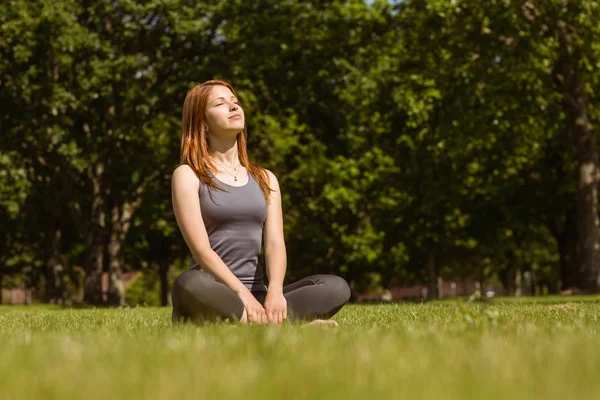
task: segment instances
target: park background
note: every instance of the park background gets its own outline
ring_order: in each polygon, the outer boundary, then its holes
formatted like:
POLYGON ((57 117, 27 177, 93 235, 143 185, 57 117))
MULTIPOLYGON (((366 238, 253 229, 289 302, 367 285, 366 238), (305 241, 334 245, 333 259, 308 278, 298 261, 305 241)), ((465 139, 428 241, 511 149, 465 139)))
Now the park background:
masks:
POLYGON ((176 224, 171 205, 171 175, 179 160, 181 107, 187 91, 196 84, 214 78, 228 79, 238 91, 246 116, 251 160, 277 174, 282 190, 288 265, 287 282, 315 273, 335 273, 350 281, 355 298, 371 293, 377 300, 385 289, 413 288, 396 297, 433 298, 487 291, 505 295, 590 292, 598 290, 598 136, 600 72, 600 4, 596 1, 431 0, 427 1, 141 1, 7 0, 0 3, 0 279, 4 302, 34 302, 105 305, 168 305, 170 283, 188 264, 191 256, 176 224))

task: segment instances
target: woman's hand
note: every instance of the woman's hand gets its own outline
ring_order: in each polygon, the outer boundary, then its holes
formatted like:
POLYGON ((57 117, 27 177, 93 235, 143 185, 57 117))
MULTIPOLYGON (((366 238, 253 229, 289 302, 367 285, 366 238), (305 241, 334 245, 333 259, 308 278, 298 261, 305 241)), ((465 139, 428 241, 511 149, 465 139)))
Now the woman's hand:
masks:
POLYGON ((245 293, 238 294, 243 303, 247 319, 247 323, 252 324, 254 323, 259 324, 265 324, 268 322, 265 310, 263 307, 253 295, 250 291, 243 292, 245 293))
POLYGON ((268 321, 270 323, 280 324, 287 320, 287 302, 285 298, 281 289, 275 289, 271 290, 268 290, 267 295, 265 301, 265 309, 268 321))

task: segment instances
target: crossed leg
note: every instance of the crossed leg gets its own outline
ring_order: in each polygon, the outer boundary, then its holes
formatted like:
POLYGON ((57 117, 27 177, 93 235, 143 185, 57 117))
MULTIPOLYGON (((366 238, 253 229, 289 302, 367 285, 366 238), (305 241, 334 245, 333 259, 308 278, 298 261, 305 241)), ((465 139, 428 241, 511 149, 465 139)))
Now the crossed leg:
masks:
MULTIPOLYGON (((199 270, 191 269, 184 272, 175 280, 172 291, 173 314, 172 318, 174 323, 182 320, 203 321, 230 320, 238 321, 242 318, 244 311, 243 303, 237 294, 227 286, 215 280, 209 273, 199 270)), ((350 298, 350 288, 344 279, 334 275, 320 274, 310 276, 288 285, 284 286, 283 291, 288 307, 288 319, 292 321, 297 320, 312 320, 329 318, 337 313, 350 298)), ((267 292, 263 291, 251 292, 263 306, 267 292)))

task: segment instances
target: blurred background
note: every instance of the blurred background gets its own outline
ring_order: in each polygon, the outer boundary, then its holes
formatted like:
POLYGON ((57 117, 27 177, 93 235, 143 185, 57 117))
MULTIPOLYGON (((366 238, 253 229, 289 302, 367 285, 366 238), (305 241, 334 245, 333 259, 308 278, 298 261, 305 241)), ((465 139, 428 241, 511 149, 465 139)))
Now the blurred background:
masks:
POLYGON ((336 273, 350 281, 355 301, 419 300, 469 295, 477 291, 487 296, 590 292, 598 290, 598 137, 600 74, 600 4, 596 1, 429 0, 379 1, 3 0, 0 4, 0 281, 3 304, 46 302, 70 305, 168 305, 170 282, 188 266, 191 257, 172 213, 170 178, 179 161, 181 108, 188 89, 208 79, 228 79, 238 91, 247 117, 250 159, 277 174, 282 190, 288 265, 286 283, 313 273, 336 273))

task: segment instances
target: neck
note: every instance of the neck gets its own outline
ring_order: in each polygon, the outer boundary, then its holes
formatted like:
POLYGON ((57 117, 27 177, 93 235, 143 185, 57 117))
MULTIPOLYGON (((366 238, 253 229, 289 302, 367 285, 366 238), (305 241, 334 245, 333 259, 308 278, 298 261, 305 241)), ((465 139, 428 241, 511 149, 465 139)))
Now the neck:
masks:
POLYGON ((219 138, 209 134, 210 147, 209 151, 209 155, 214 162, 228 166, 236 166, 240 163, 238 154, 237 141, 237 137, 229 138, 219 138))

